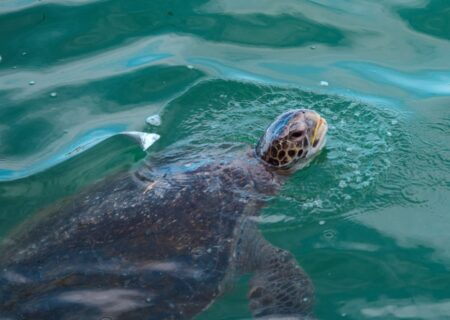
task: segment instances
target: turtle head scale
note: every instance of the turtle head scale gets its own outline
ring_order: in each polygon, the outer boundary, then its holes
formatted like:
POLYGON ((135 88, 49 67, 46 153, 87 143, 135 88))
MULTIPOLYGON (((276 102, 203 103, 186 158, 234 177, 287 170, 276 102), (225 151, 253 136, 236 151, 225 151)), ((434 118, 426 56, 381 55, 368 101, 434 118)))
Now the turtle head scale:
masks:
POLYGON ((325 145, 326 135, 328 128, 327 122, 317 112, 307 109, 297 109, 288 111, 279 116, 266 130, 256 147, 256 155, 267 165, 275 169, 286 170, 299 168, 307 164, 325 145))

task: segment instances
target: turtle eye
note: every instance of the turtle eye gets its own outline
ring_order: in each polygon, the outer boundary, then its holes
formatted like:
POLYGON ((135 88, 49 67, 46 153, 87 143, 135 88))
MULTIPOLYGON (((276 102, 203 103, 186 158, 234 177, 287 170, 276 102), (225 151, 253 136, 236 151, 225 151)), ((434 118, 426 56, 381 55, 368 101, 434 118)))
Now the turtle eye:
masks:
POLYGON ((292 136, 290 137, 297 138, 301 137, 304 133, 305 132, 301 130, 299 131, 294 132, 290 135, 292 136))

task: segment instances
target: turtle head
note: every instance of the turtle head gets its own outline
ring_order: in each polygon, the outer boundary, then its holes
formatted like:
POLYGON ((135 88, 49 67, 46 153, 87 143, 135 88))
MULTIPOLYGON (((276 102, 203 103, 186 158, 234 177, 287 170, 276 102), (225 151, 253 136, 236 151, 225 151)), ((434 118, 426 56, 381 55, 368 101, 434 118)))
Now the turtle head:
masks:
POLYGON ((308 163, 325 145, 326 135, 328 128, 327 122, 316 111, 305 109, 298 109, 285 112, 281 115, 268 127, 258 143, 256 147, 256 155, 265 163, 275 169, 286 169, 298 168, 308 163))

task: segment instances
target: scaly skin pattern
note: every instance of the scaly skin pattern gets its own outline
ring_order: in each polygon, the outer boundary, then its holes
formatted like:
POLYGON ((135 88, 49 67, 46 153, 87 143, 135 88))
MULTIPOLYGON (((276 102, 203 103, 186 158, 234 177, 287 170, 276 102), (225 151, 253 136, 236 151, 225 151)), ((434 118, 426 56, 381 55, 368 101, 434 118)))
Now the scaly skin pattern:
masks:
POLYGON ((7 239, 0 249, 0 319, 91 319, 188 319, 202 311, 220 294, 236 247, 235 231, 244 215, 256 215, 268 197, 275 193, 280 183, 279 178, 253 157, 240 155, 240 160, 213 162, 201 165, 182 165, 160 168, 147 164, 134 172, 120 174, 97 184, 88 190, 68 199, 38 215, 34 222, 27 223, 7 239))
POLYGON ((286 175, 307 164, 324 146, 327 122, 311 109, 290 110, 281 115, 268 127, 254 152, 234 154, 223 160, 185 164, 143 164, 141 168, 132 173, 119 174, 35 216, 9 237, 0 248, 0 319, 44 319, 53 320, 86 319, 189 319, 204 309, 221 293, 229 278, 236 273, 253 272, 249 296, 251 313, 257 317, 286 316, 309 320, 312 316, 313 290, 312 283, 291 254, 266 242, 259 232, 252 216, 256 215, 264 204, 267 197, 274 195, 286 175))

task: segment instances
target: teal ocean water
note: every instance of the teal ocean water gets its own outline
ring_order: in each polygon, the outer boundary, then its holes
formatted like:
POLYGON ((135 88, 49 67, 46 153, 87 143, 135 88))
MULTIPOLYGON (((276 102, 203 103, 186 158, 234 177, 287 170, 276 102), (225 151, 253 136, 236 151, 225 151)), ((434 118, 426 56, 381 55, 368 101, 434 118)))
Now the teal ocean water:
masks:
MULTIPOLYGON (((446 0, 304 0, 193 0, 189 1, 51 0, 1 0, 0 10, 0 238, 42 208, 116 172, 134 167, 147 156, 171 151, 175 156, 201 156, 203 152, 213 150, 219 156, 240 145, 254 145, 268 124, 282 111, 302 107, 314 108, 327 119, 329 127, 327 147, 310 166, 294 174, 276 197, 271 199, 259 218, 264 235, 274 244, 293 253, 314 282, 316 297, 315 313, 319 319, 450 319, 450 2, 446 0), (158 133, 162 137, 146 153, 127 138, 115 135, 125 129, 158 133), (153 114, 161 115, 162 126, 147 126, 144 119, 153 114)), ((247 276, 236 280, 235 286, 197 319, 249 319, 247 276)))

